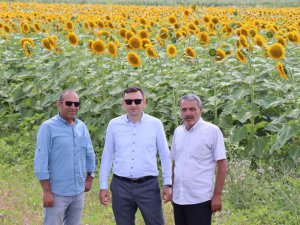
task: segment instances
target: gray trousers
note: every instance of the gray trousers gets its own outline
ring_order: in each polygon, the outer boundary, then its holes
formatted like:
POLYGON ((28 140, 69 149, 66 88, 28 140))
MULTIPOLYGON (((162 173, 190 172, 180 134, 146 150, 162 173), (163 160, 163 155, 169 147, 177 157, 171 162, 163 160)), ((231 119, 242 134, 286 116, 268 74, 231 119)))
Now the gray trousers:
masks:
POLYGON ((158 181, 156 177, 152 179, 137 184, 124 181, 118 179, 114 177, 113 178, 110 186, 112 194, 112 206, 116 223, 118 225, 135 225, 135 214, 138 208, 142 214, 145 224, 146 225, 164 225, 164 220, 163 215, 161 198, 159 185, 158 181))
POLYGON ((68 197, 70 196, 62 196, 54 195, 54 207, 44 208, 44 225, 80 225, 81 221, 82 213, 84 205, 84 193, 82 193, 76 196, 74 196, 68 197))

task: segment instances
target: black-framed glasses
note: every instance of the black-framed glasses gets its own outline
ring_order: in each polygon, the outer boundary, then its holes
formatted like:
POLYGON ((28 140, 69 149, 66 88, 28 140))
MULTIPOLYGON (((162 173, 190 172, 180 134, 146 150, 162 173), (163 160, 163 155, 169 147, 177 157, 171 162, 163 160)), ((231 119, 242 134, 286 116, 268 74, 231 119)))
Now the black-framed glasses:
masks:
POLYGON ((63 103, 65 103, 65 105, 69 107, 73 105, 73 103, 75 107, 79 107, 80 106, 80 102, 64 101, 60 101, 63 103))
POLYGON ((142 103, 143 99, 124 99, 124 100, 127 106, 128 105, 132 105, 133 101, 135 104, 136 105, 138 105, 142 103))

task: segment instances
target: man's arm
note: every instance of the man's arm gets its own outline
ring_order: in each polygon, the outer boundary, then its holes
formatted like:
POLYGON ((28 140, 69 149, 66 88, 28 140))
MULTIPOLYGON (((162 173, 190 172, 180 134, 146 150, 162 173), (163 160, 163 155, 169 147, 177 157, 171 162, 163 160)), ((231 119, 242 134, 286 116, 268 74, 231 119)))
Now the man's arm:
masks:
POLYGON ((100 181, 100 190, 98 194, 99 199, 101 204, 105 205, 106 206, 110 200, 110 196, 108 188, 108 180, 110 173, 110 172, 112 165, 114 153, 114 139, 111 121, 108 125, 106 135, 103 153, 102 153, 99 179, 100 181))
POLYGON ((158 129, 157 142, 157 146, 161 161, 163 178, 164 178, 164 185, 162 191, 162 197, 165 203, 171 200, 172 192, 172 182, 171 178, 172 174, 171 169, 171 165, 170 154, 166 137, 162 123, 160 122, 157 129, 158 129))
POLYGON ((91 189, 92 185, 92 183, 94 176, 91 175, 94 174, 95 170, 95 155, 94 150, 90 136, 89 132, 86 126, 85 125, 85 130, 88 143, 87 147, 86 162, 86 168, 87 174, 85 182, 85 192, 87 192, 91 189))
POLYGON ((217 171, 215 187, 211 203, 211 208, 212 212, 216 212, 221 210, 222 208, 222 193, 226 177, 227 169, 227 164, 226 159, 222 159, 224 160, 218 160, 217 163, 217 171))

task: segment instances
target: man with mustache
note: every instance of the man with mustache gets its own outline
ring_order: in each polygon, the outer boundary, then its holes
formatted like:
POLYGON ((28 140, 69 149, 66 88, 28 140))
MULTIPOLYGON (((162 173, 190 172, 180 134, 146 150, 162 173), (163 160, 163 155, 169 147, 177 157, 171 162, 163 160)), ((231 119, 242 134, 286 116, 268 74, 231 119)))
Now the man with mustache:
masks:
POLYGON ((222 132, 217 126, 205 121, 201 118, 202 110, 201 102, 198 96, 191 94, 183 96, 180 100, 180 110, 183 121, 183 125, 177 127, 174 133, 171 149, 171 158, 173 161, 173 201, 175 225, 210 225, 211 221, 212 213, 221 210, 222 206, 222 192, 225 180, 227 168, 225 147, 222 132), (217 167, 216 180, 215 182, 215 171, 217 167))

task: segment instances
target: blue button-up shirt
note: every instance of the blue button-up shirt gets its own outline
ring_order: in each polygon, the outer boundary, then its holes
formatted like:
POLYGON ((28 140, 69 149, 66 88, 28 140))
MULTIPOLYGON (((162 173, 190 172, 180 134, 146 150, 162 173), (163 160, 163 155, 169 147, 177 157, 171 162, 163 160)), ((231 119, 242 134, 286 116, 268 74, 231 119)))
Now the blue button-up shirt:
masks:
POLYGON ((83 192, 85 188, 85 184, 86 172, 95 172, 95 156, 94 151, 88 130, 84 123, 80 120, 75 118, 73 126, 58 115, 56 115, 42 124, 39 129, 37 137, 37 143, 34 161, 35 174, 39 180, 45 180, 49 179, 51 187, 52 193, 63 196, 74 196, 83 192))
POLYGON ((138 178, 146 176, 158 176, 157 159, 157 152, 159 155, 161 160, 163 179, 164 177, 164 184, 171 184, 171 162, 169 154, 169 150, 164 130, 161 121, 147 114, 143 114, 141 120, 135 123, 128 120, 127 115, 120 116, 111 120, 108 125, 104 149, 102 156, 100 171, 100 189, 108 189, 108 178, 110 174, 111 167, 113 162, 113 173, 119 176, 131 178, 138 178))

